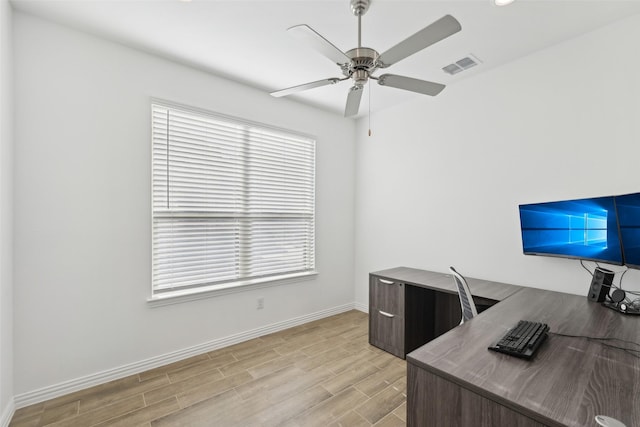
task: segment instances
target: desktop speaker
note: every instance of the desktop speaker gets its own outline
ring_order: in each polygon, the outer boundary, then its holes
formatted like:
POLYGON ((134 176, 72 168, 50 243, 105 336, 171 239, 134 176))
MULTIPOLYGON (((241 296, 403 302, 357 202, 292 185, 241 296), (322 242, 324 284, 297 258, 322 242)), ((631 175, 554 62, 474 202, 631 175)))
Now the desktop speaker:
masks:
POLYGON ((611 300, 615 303, 617 304, 623 301, 626 297, 626 293, 621 289, 615 289, 610 295, 611 300))
POLYGON ((596 302, 604 302, 610 290, 615 273, 614 272, 600 267, 596 267, 592 279, 588 295, 588 300, 596 302))

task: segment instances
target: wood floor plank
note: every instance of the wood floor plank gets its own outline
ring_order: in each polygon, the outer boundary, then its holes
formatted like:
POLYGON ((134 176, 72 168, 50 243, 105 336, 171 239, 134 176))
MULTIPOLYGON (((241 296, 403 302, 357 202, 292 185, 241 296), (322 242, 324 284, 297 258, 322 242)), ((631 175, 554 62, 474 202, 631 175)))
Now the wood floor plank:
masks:
POLYGON ((332 423, 327 427, 369 427, 372 425, 360 415, 353 411, 349 411, 348 413, 332 423))
POLYGON ((336 394, 345 389, 356 384, 379 371, 379 369, 373 365, 368 363, 364 363, 362 364, 356 365, 344 371, 339 375, 335 375, 322 383, 322 386, 332 394, 336 394))
POLYGON ((12 427, 38 427, 42 426, 41 419, 43 413, 33 413, 27 416, 22 416, 18 419, 14 420, 14 419, 11 420, 9 426, 12 427))
MULTIPOLYGON (((138 375, 132 375, 105 383, 86 389, 77 391, 51 399, 43 403, 44 407, 43 410, 49 407, 55 407, 67 403, 83 399, 87 399, 97 395, 105 395, 111 393, 117 393, 118 391, 133 387, 141 383, 138 375)), ((152 379, 154 385, 157 381, 166 382, 168 383, 168 378, 165 376, 158 379, 152 379)), ((79 411, 83 411, 81 407, 79 411)))
POLYGON ((152 421, 151 423, 152 427, 186 426, 190 426, 194 427, 200 425, 205 426, 207 421, 217 420, 216 412, 222 413, 225 407, 229 406, 235 401, 240 401, 240 398, 234 390, 229 390, 211 398, 201 402, 152 421))
POLYGON ((178 401, 183 408, 194 404, 244 384, 254 379, 248 372, 244 371, 229 377, 225 377, 212 383, 203 384, 202 386, 189 389, 179 394, 178 395, 178 401))
POLYGON ((407 405, 405 400, 405 403, 404 403, 395 410, 394 409, 393 414, 397 416, 399 418, 404 422, 406 423, 406 419, 407 405))
POLYGON ((406 362, 368 344, 368 314, 353 310, 183 360, 17 410, 11 422, 10 427, 100 427, 115 426, 138 427, 188 426, 193 427, 267 427, 272 426, 393 427, 406 424, 406 362))
POLYGON ((319 338, 324 330, 320 324, 315 325, 311 325, 307 324, 302 327, 295 327, 287 330, 283 333, 282 337, 287 343, 300 338, 305 339, 311 337, 319 338))
POLYGON ((329 365, 329 369, 335 374, 339 374, 357 365, 369 362, 377 356, 375 353, 367 349, 350 355, 344 358, 335 361, 329 365))
POLYGON ((273 349, 287 342, 285 341, 280 341, 270 342, 261 338, 258 338, 254 340, 254 345, 237 349, 232 350, 231 353, 238 361, 251 358, 258 356, 268 350, 273 349))
POLYGON ((46 425, 51 424, 57 421, 72 417, 78 414, 79 402, 74 402, 68 403, 56 407, 48 408, 42 413, 41 424, 46 425))
POLYGON ((12 419, 12 422, 17 422, 24 421, 28 419, 32 419, 35 417, 40 417, 45 407, 45 402, 39 403, 22 408, 16 410, 12 419))
POLYGON ((351 341, 343 346, 341 347, 350 353, 358 353, 365 350, 372 350, 373 347, 368 343, 368 334, 366 337, 351 341))
POLYGON ((349 412, 355 407, 367 400, 367 396, 350 386, 349 388, 317 405, 304 413, 296 417, 284 424, 284 426, 309 427, 324 427, 337 420, 349 412))
POLYGON ((240 426, 246 425, 242 421, 256 413, 269 407, 271 404, 264 399, 258 399, 254 400, 249 404, 244 400, 233 390, 230 390, 213 397, 156 420, 151 423, 153 427, 182 427, 186 426, 193 427, 202 427, 219 426, 223 427, 240 426))
POLYGON ((326 369, 321 367, 306 373, 295 366, 291 366, 242 385, 235 389, 244 400, 249 400, 261 396, 265 396, 273 403, 280 401, 316 385, 329 378, 332 374, 326 369))
POLYGON ((241 353, 245 351, 250 351, 256 348, 260 348, 265 341, 259 337, 242 342, 226 347, 215 350, 208 353, 211 357, 215 354, 230 353, 241 353))
POLYGON ((301 352, 295 352, 266 362, 248 369, 246 370, 255 378, 259 378, 266 375, 280 370, 284 368, 295 364, 304 360, 308 359, 308 356, 301 352))
POLYGON ((308 334, 300 335, 286 340, 284 344, 274 347, 274 350, 280 354, 285 355, 297 351, 304 350, 304 348, 312 346, 324 340, 319 331, 315 330, 308 334))
POLYGON ((327 339, 335 338, 339 338, 346 339, 341 335, 348 333, 352 333, 358 329, 358 326, 355 324, 348 325, 342 324, 329 328, 325 328, 325 329, 322 335, 327 339))
POLYGON ((377 423, 373 426, 378 427, 404 427, 406 424, 406 422, 402 420, 394 414, 390 413, 377 423))
POLYGON ((180 409, 176 398, 174 397, 165 400, 128 413, 96 425, 94 427, 128 427, 146 423, 153 420, 163 417, 180 409))
POLYGON ((170 382, 175 383, 189 378, 194 376, 201 375, 206 372, 228 365, 237 361, 233 354, 229 353, 224 353, 213 356, 210 356, 205 360, 167 372, 170 382))
POLYGON ((236 388, 237 393, 246 401, 259 395, 265 395, 280 386, 289 382, 302 375, 302 371, 294 366, 288 366, 280 370, 248 382, 236 388))
POLYGON ((354 410, 361 415, 371 423, 375 424, 397 408, 406 401, 406 377, 399 380, 357 407, 354 410))
POLYGON ((396 363, 390 364, 374 373, 356 384, 355 387, 367 395, 371 397, 380 392, 399 379, 406 377, 406 364, 404 361, 401 363, 396 363))
POLYGON ((298 325, 287 329, 262 336, 259 338, 267 342, 273 342, 277 341, 284 342, 285 338, 293 336, 297 334, 304 333, 305 330, 311 330, 310 323, 305 323, 307 324, 298 325))
POLYGON ((337 336, 350 342, 356 340, 364 338, 368 339, 368 330, 358 325, 341 333, 337 336))
POLYGON ((170 396, 174 396, 192 389, 200 387, 207 384, 212 384, 224 377, 216 368, 215 370, 207 371, 198 376, 190 377, 184 380, 173 383, 168 383, 160 387, 144 392, 144 397, 147 404, 155 403, 164 400, 170 396))
POLYGON ((305 354, 309 356, 313 356, 327 351, 331 351, 337 348, 349 343, 348 340, 339 336, 335 336, 330 338, 324 339, 316 343, 309 346, 303 348, 301 351, 305 354))
POLYGON ((296 362, 296 366, 306 371, 310 371, 319 367, 324 366, 328 368, 333 362, 344 359, 344 358, 352 355, 353 354, 342 348, 339 348, 331 351, 324 352, 310 358, 296 362))
POLYGON ((267 349, 254 354, 250 357, 232 363, 219 368, 221 373, 225 376, 233 375, 251 368, 276 358, 281 357, 281 355, 272 349, 267 349))
POLYGON ((139 374, 138 374, 140 381, 142 381, 159 376, 165 375, 169 372, 182 368, 207 360, 209 360, 209 356, 205 353, 205 354, 198 355, 156 368, 148 370, 139 374))
POLYGON ((391 364, 402 365, 406 365, 405 361, 394 356, 384 351, 374 347, 371 347, 367 349, 375 354, 370 360, 370 362, 380 368, 384 368, 391 364))
POLYGON ((145 403, 142 395, 138 394, 113 403, 63 420, 50 424, 51 427, 62 427, 91 426, 112 419, 145 407, 145 403))
POLYGON ((304 373, 291 381, 280 385, 276 388, 270 389, 268 399, 270 402, 275 403, 288 398, 317 385, 329 378, 332 374, 326 369, 321 367, 312 371, 304 373))
POLYGON ((332 397, 332 395, 323 388, 319 386, 315 386, 292 396, 257 413, 253 416, 246 419, 246 425, 253 425, 263 427, 278 426, 304 412, 318 404, 332 397))
POLYGON ((112 387, 105 390, 101 390, 97 392, 93 392, 86 396, 82 396, 80 400, 80 413, 86 412, 104 406, 133 395, 142 393, 156 389, 169 383, 167 376, 160 376, 149 379, 145 381, 133 383, 125 386, 116 387, 112 387))

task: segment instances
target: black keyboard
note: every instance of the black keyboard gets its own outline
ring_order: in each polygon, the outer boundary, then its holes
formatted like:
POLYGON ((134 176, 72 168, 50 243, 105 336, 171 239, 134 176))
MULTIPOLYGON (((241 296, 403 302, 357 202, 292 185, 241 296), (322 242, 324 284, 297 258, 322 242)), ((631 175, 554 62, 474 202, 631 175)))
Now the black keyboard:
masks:
POLYGON ((517 325, 508 331, 494 344, 487 349, 526 359, 530 359, 547 337, 547 333, 550 327, 547 324, 522 320, 520 320, 517 325))

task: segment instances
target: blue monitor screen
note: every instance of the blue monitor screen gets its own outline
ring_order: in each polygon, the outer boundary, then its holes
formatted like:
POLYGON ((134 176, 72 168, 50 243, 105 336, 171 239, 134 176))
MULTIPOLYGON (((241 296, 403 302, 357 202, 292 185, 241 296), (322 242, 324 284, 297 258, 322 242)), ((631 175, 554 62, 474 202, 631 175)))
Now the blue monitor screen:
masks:
POLYGON ((640 268, 640 193, 618 196, 615 197, 618 215, 618 219, 620 230, 620 235, 625 263, 628 267, 636 268, 640 268))
POLYGON ((525 254, 556 256, 574 258, 604 262, 614 264, 622 264, 622 255, 614 197, 602 197, 596 198, 520 205, 520 214, 523 249, 525 254))

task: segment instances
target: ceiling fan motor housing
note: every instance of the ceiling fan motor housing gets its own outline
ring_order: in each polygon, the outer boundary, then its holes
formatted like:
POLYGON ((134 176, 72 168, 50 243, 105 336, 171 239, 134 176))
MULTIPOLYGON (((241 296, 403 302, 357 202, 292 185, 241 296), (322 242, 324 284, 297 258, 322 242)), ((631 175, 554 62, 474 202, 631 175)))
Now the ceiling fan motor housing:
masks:
POLYGON ((355 84, 361 86, 367 83, 369 76, 378 68, 377 64, 377 60, 379 56, 378 52, 373 49, 361 47, 359 48, 352 49, 344 53, 352 60, 342 68, 345 76, 353 78, 355 84))

